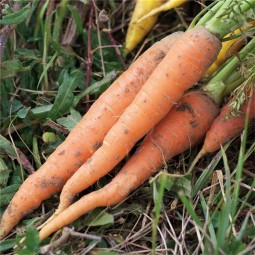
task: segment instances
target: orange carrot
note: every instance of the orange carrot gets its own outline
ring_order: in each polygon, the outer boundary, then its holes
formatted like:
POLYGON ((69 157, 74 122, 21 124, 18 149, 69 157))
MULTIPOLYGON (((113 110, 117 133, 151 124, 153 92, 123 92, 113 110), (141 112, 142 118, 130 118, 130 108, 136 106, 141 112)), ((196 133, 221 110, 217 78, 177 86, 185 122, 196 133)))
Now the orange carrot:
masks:
POLYGON ((255 95, 254 91, 251 97, 247 96, 250 92, 247 92, 246 94, 247 98, 244 104, 240 109, 240 114, 236 114, 235 116, 231 116, 231 110, 230 104, 237 99, 234 98, 226 105, 221 109, 220 115, 216 118, 208 132, 207 132, 203 147, 204 153, 210 153, 219 150, 221 145, 224 145, 233 138, 238 135, 243 131, 245 121, 246 113, 248 113, 248 119, 251 123, 255 118, 255 95), (250 103, 250 108, 248 112, 248 106, 250 103))
POLYGON ((221 42, 212 34, 206 29, 202 27, 196 27, 185 32, 185 34, 175 43, 162 61, 157 67, 151 75, 135 98, 131 105, 127 107, 125 111, 120 117, 118 121, 109 131, 104 140, 103 144, 67 182, 63 188, 60 198, 60 202, 59 207, 56 213, 61 212, 71 204, 75 195, 88 187, 110 171, 124 158, 134 145, 141 138, 166 115, 173 105, 177 103, 184 93, 187 90, 198 81, 217 56, 221 46, 221 42))
POLYGON ((204 156, 205 154, 214 152, 218 150, 229 141, 233 138, 241 133, 244 129, 245 121, 246 114, 248 114, 248 121, 251 122, 255 120, 255 94, 253 89, 251 97, 247 95, 252 91, 248 90, 246 93, 247 100, 246 98, 244 105, 240 109, 240 114, 234 115, 236 116, 231 116, 232 109, 229 104, 233 103, 237 98, 234 98, 227 104, 221 109, 220 114, 214 121, 207 133, 202 148, 193 161, 189 169, 191 171, 200 158, 204 156))
POLYGON ((114 205, 120 202, 127 197, 130 192, 138 187, 157 171, 168 160, 178 154, 188 149, 202 139, 214 119, 218 113, 218 108, 210 98, 202 92, 196 91, 192 91, 183 96, 181 102, 176 105, 172 109, 163 120, 158 123, 150 132, 146 137, 136 152, 128 161, 111 182, 101 189, 86 195, 69 207, 43 228, 39 233, 40 239, 44 239, 53 232, 69 224, 82 215, 97 207, 114 205))
POLYGON ((108 88, 91 107, 81 121, 71 132, 65 141, 54 151, 43 165, 32 175, 27 178, 13 198, 2 218, 0 224, 0 239, 7 235, 11 229, 15 226, 24 215, 38 207, 43 200, 60 191, 65 183, 73 174, 102 144, 103 138, 125 109, 133 100, 135 96, 156 67, 172 46, 174 42, 180 38, 183 32, 176 32, 156 43, 142 55, 108 88))

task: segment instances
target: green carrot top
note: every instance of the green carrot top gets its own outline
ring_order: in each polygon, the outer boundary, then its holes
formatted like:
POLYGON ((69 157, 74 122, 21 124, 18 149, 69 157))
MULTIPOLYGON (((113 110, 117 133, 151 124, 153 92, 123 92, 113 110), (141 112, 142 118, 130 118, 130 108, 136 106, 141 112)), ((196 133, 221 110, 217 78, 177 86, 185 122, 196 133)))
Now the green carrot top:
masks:
MULTIPOLYGON (((224 96, 228 95, 234 90, 241 85, 254 86, 255 74, 255 67, 254 63, 255 55, 255 37, 253 37, 247 45, 239 52, 238 57, 234 56, 227 61, 216 73, 206 85, 202 87, 202 90, 206 92, 217 104, 221 103, 224 96)), ((243 90, 239 89, 240 96, 243 90)))
POLYGON ((199 14, 194 20, 190 26, 190 27, 199 26, 203 26, 218 37, 218 38, 222 40, 224 36, 225 36, 236 29, 242 27, 246 23, 254 19, 255 15, 255 0, 216 0, 199 14), (195 23, 199 17, 200 19, 195 25, 195 23))

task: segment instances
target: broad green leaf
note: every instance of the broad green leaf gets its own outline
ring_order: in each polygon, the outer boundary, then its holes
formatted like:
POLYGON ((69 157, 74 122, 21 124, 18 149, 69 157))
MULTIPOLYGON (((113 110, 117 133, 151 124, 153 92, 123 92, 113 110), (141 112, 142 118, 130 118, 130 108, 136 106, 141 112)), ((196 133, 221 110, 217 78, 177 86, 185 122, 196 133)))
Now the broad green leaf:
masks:
POLYGON ((68 111, 73 102, 74 96, 73 91, 78 85, 81 82, 82 78, 82 72, 78 70, 74 70, 70 75, 66 73, 64 77, 63 83, 60 86, 52 108, 49 113, 48 118, 54 120, 63 115, 68 111))
POLYGON ((15 243, 16 243, 15 239, 10 239, 6 240, 0 241, 0 252, 3 254, 2 252, 4 252, 14 247, 15 243))
POLYGON ((18 24, 24 21, 28 16, 31 10, 31 7, 29 6, 25 6, 20 10, 6 15, 2 17, 2 19, 0 21, 0 25, 9 25, 18 24))
POLYGON ((31 69, 31 67, 30 66, 24 67, 20 61, 21 60, 15 59, 14 60, 10 60, 2 62, 0 70, 1 73, 0 78, 2 80, 7 78, 11 78, 16 76, 18 72, 21 72, 26 71, 31 69))
POLYGON ((79 112, 75 110, 72 107, 70 110, 70 115, 69 115, 66 117, 64 117, 57 119, 57 123, 65 127, 69 130, 71 131, 80 121, 82 118, 82 117, 79 112))
POLYGON ((11 171, 9 170, 8 169, 3 159, 1 157, 0 159, 0 188, 4 188, 7 184, 9 176, 11 171))
POLYGON ((15 55, 18 59, 27 60, 39 60, 41 59, 37 56, 39 55, 38 52, 35 51, 30 49, 24 48, 20 48, 22 49, 18 49, 15 51, 15 55))
POLYGON ((0 190, 0 198, 1 196, 0 203, 0 207, 4 206, 9 204, 12 198, 17 191, 20 186, 19 184, 14 184, 9 186, 8 186, 0 190))
POLYGON ((32 255, 39 254, 40 245, 40 241, 38 232, 34 227, 30 226, 29 226, 26 231, 26 235, 24 243, 24 248, 22 248, 15 253, 15 254, 24 255, 32 255))
POLYGON ((180 191, 187 196, 190 196, 191 194, 191 186, 190 175, 185 175, 171 174, 164 172, 162 172, 159 177, 158 181, 162 180, 160 179, 166 177, 166 182, 165 189, 166 189, 175 193, 176 194, 178 194, 180 191))
POLYGON ((1 135, 0 136, 0 148, 1 148, 6 151, 9 155, 16 157, 16 153, 14 149, 8 139, 7 139, 1 135))
POLYGON ((102 86, 103 87, 108 84, 117 77, 117 72, 113 70, 113 71, 110 72, 106 74, 106 76, 101 80, 95 83, 87 88, 82 92, 76 96, 75 96, 73 104, 73 107, 75 107, 81 99, 87 95, 87 94, 91 94, 91 95, 95 94, 99 94, 103 92, 102 86))
POLYGON ((114 222, 114 219, 112 215, 100 209, 95 209, 89 214, 83 223, 86 226, 100 226, 104 225, 111 224, 114 222))
POLYGON ((47 105, 45 105, 36 107, 30 110, 31 113, 33 118, 38 119, 42 119, 47 117, 49 113, 52 108, 53 105, 51 104, 47 105))
POLYGON ((10 106, 11 112, 12 113, 13 113, 19 110, 23 107, 23 104, 18 100, 13 100, 13 101, 10 106))
POLYGON ((20 163, 24 168, 29 170, 30 171, 34 171, 34 169, 33 167, 23 152, 17 148, 17 149, 15 150, 12 145, 6 138, 1 135, 0 136, 0 148, 1 148, 12 158, 18 159, 20 163), (17 158, 17 154, 18 153, 19 156, 17 158), (16 153, 16 150, 18 152, 16 153))
POLYGON ((40 242, 38 232, 35 228, 31 227, 28 227, 26 233, 26 238, 25 243, 28 249, 35 252, 39 250, 39 246, 40 242))
POLYGON ((26 108, 25 107, 21 108, 17 113, 17 116, 20 118, 24 119, 27 115, 29 111, 30 108, 26 108))

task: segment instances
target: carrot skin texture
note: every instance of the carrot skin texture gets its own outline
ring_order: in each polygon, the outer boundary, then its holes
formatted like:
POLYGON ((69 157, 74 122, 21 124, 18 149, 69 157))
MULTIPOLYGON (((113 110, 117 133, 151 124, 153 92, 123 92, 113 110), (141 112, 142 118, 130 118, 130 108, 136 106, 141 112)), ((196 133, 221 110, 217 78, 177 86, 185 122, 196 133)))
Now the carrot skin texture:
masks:
POLYGON ((255 121, 255 95, 254 90, 252 96, 246 100, 244 104, 240 109, 241 115, 225 117, 231 115, 231 108, 229 108, 229 104, 233 102, 235 98, 233 99, 221 109, 219 116, 215 119, 207 133, 202 149, 203 153, 211 153, 220 150, 221 145, 224 145, 233 138, 238 135, 243 131, 245 122, 246 113, 248 109, 249 99, 251 100, 250 105, 250 109, 248 117, 249 122, 255 121))
POLYGON ((69 224, 87 212, 97 207, 116 205, 129 195, 130 192, 140 186, 162 166, 168 160, 180 153, 188 149, 202 139, 219 111, 217 106, 213 102, 213 101, 202 92, 198 91, 194 91, 185 94, 180 102, 168 113, 166 117, 155 126, 146 137, 134 154, 110 183, 101 189, 84 196, 72 205, 67 208, 41 230, 39 234, 41 240, 64 226, 69 224))
POLYGON ((142 138, 152 128, 166 115, 173 105, 177 103, 184 93, 187 90, 201 78, 204 73, 216 58, 221 46, 221 42, 213 35, 203 27, 197 27, 187 31, 172 47, 166 56, 156 68, 135 98, 131 105, 126 109, 114 126, 110 129, 103 142, 103 144, 67 182, 63 188, 60 197, 60 202, 58 211, 62 211, 70 205, 75 195, 90 186, 113 169, 127 154, 138 140, 142 138))
POLYGON ((42 201, 61 190, 65 183, 74 173, 102 144, 103 138, 125 109, 133 100, 135 96, 156 67, 164 57, 176 40, 182 36, 183 32, 177 32, 168 36, 156 43, 144 53, 107 89, 91 107, 83 118, 71 132, 64 142, 52 153, 44 164, 32 175, 27 178, 15 195, 3 216, 0 223, 0 239, 4 238, 23 216, 38 207, 42 201))

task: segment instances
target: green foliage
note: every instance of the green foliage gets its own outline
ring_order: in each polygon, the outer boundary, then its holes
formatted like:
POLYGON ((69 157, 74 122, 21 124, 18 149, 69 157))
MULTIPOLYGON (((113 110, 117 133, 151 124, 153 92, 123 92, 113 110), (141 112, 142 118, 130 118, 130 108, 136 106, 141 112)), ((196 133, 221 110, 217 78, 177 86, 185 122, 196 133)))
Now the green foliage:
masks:
POLYGON ((0 21, 0 25, 9 25, 18 24, 22 22, 27 18, 31 11, 31 7, 28 5, 18 11, 9 13, 3 16, 1 20, 0 21))
POLYGON ((1 79, 12 78, 16 76, 19 72, 23 72, 31 69, 31 67, 29 66, 27 67, 23 66, 20 60, 17 59, 15 60, 6 61, 2 63, 0 71, 1 71, 1 79))
POLYGON ((40 242, 38 232, 35 228, 31 227, 28 227, 26 231, 25 241, 24 242, 24 246, 16 251, 16 254, 21 255, 32 255, 39 254, 40 244, 40 242))
POLYGON ((10 185, 0 190, 0 194, 1 198, 0 203, 0 207, 7 205, 8 205, 14 195, 17 191, 20 186, 20 184, 12 184, 14 185, 10 185))
POLYGON ((15 243, 15 239, 8 239, 6 240, 0 241, 0 251, 3 255, 3 252, 7 251, 14 247, 15 243))
POLYGON ((81 114, 77 111, 72 108, 70 108, 70 115, 69 115, 66 117, 64 117, 57 119, 57 123, 65 127, 69 130, 71 131, 80 121, 82 118, 81 114))
POLYGON ((96 209, 92 211, 93 212, 89 214, 82 223, 86 226, 101 226, 111 224, 113 224, 114 220, 113 216, 112 215, 108 213, 103 210, 99 209, 96 209))
POLYGON ((77 88, 78 84, 83 82, 82 76, 82 72, 78 70, 74 70, 69 74, 65 72, 62 83, 59 88, 58 93, 56 97, 52 107, 50 111, 49 110, 48 118, 54 120, 60 117, 66 113, 70 108, 73 102, 74 96, 73 91, 77 88))
POLYGON ((0 148, 10 155, 10 156, 15 157, 17 156, 17 154, 15 150, 11 144, 6 138, 1 135, 0 136, 0 148))
POLYGON ((10 171, 2 158, 0 158, 0 188, 2 188, 6 186, 8 181, 9 176, 11 171, 10 171))

